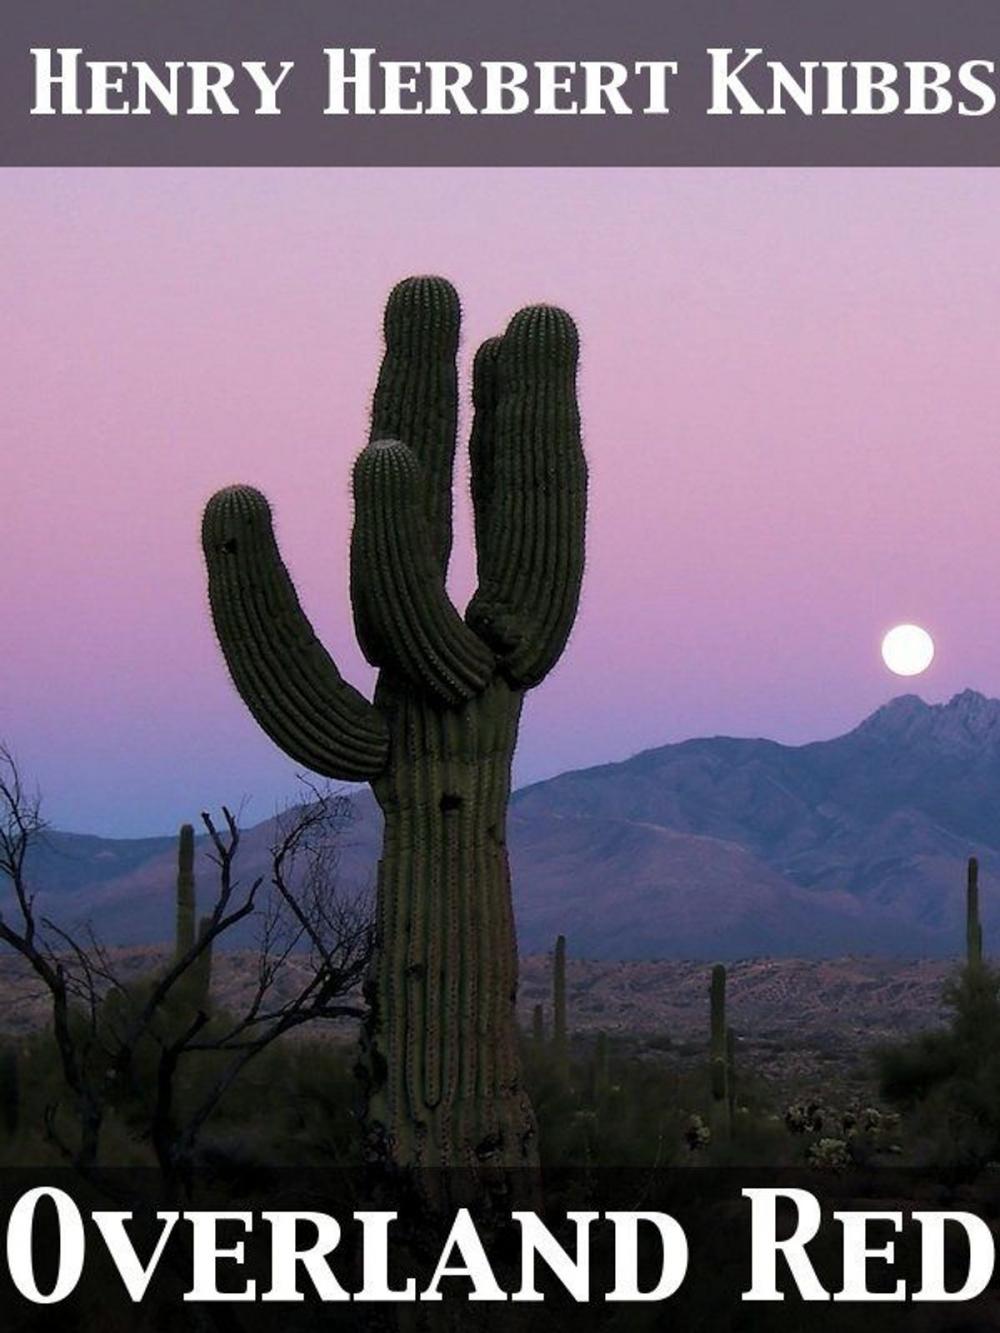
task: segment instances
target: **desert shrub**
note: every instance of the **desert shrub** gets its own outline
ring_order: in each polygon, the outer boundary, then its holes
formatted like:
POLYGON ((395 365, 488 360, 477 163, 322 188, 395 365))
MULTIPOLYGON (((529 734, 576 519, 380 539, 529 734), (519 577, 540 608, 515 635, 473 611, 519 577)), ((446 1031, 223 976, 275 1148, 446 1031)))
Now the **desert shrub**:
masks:
POLYGON ((222 1103, 218 1124, 228 1124, 237 1134, 245 1132, 245 1102, 250 1099, 255 1107, 254 1120, 258 1153, 271 1164, 340 1166, 360 1164, 362 1148, 360 1121, 363 1091, 356 1072, 358 1053, 354 1040, 325 1039, 319 1036, 277 1041, 271 1049, 246 1070, 235 1094, 222 1103))
MULTIPOLYGON (((189 1051, 179 1061, 173 1084, 174 1113, 180 1127, 207 1099, 215 1102, 195 1149, 200 1165, 225 1170, 251 1160, 267 1164, 340 1164, 360 1161, 358 1118, 360 1087, 354 1071, 357 1057, 355 1042, 302 1035, 282 1037, 248 1063, 217 1101, 212 1094, 232 1062, 232 1053, 215 1049, 189 1051)), ((118 1058, 136 1015, 148 999, 156 977, 145 977, 108 993, 93 1019, 80 1008, 69 1015, 75 1048, 87 1062, 89 1083, 106 1090, 99 1162, 107 1166, 155 1165, 151 1134, 162 1046, 186 1030, 196 1012, 182 988, 157 1011, 147 1031, 132 1046, 126 1063, 118 1058)), ((73 1096, 68 1089, 52 1028, 46 1028, 17 1043, 17 1121, 3 1103, 4 1083, 0 1080, 0 1144, 0 1161, 46 1166, 63 1160, 56 1139, 72 1147, 78 1135, 73 1096)), ((233 1019, 217 1007, 197 1036, 209 1045, 231 1030, 233 1019)))
POLYGON ((595 1078, 596 1044, 577 1042, 572 1051, 568 1079, 562 1076, 547 1045, 528 1042, 523 1054, 525 1082, 537 1117, 542 1162, 545 1167, 616 1167, 668 1165, 688 1155, 682 1135, 689 1108, 702 1104, 691 1079, 677 1073, 658 1058, 642 1058, 632 1042, 613 1046, 606 1055, 606 1070, 599 1079, 595 1078))
POLYGON ((951 1015, 946 1029, 921 1034, 906 1042, 883 1048, 877 1055, 882 1096, 906 1113, 918 1157, 942 1166, 976 1168, 1000 1156, 1000 971, 985 965, 965 968, 948 981, 943 997, 951 1015))
POLYGON ((934 1090, 959 1073, 958 1053, 950 1032, 927 1032, 896 1046, 883 1048, 879 1054, 879 1080, 881 1093, 890 1102, 908 1109, 924 1099, 934 1090))
POLYGON ((704 1044, 693 1046, 700 1058, 690 1066, 664 1057, 668 1053, 676 1055, 679 1049, 647 1037, 633 1040, 622 1038, 609 1046, 606 1073, 595 1079, 596 1043, 578 1040, 573 1047, 568 1080, 561 1077, 546 1043, 526 1042, 524 1053, 525 1080, 538 1120, 542 1163, 544 1167, 651 1168, 666 1166, 790 1164, 801 1158, 801 1145, 793 1145, 773 1110, 771 1089, 749 1066, 738 1068, 736 1105, 730 1138, 725 1142, 714 1140, 709 1125, 710 1079, 704 1044))

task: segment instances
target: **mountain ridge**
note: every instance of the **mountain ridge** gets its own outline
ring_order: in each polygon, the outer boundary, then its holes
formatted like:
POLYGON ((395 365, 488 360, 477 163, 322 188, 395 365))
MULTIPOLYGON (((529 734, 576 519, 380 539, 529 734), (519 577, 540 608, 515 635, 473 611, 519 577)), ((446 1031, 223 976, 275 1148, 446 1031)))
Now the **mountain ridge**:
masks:
MULTIPOLYGON (((967 688, 942 704, 928 704, 913 693, 895 697, 839 737, 792 746, 764 738, 702 737, 643 750, 628 759, 571 771, 519 789, 511 801, 509 836, 520 943, 525 953, 547 948, 556 933, 568 933, 577 954, 600 958, 796 956, 831 957, 846 953, 945 956, 961 950, 965 858, 978 854, 984 875, 984 929, 1000 924, 988 887, 1000 874, 1000 702, 967 688)), ((172 915, 173 837, 114 840, 53 832, 31 867, 39 885, 59 897, 60 911, 76 920, 87 918, 115 943, 153 943, 168 937, 172 915)), ((380 815, 369 792, 353 795, 354 817, 342 856, 344 878, 353 885, 372 883, 380 835, 380 815)), ((244 831, 242 855, 246 875, 266 868, 270 820, 244 831)), ((210 873, 200 841, 199 869, 205 893, 210 873)))
MULTIPOLYGON (((561 775, 518 791, 511 806, 515 815, 536 817, 568 812, 651 823, 696 835, 710 835, 738 843, 798 888, 846 892, 869 908, 869 936, 857 940, 860 949, 881 935, 876 909, 897 920, 899 943, 941 954, 956 946, 965 857, 979 854, 987 876, 1000 870, 1000 701, 965 689, 943 704, 928 704, 914 694, 896 697, 839 737, 792 746, 766 739, 723 737, 699 738, 646 750, 629 759, 561 775)), ((993 913, 988 900, 983 913, 988 922, 993 913)))

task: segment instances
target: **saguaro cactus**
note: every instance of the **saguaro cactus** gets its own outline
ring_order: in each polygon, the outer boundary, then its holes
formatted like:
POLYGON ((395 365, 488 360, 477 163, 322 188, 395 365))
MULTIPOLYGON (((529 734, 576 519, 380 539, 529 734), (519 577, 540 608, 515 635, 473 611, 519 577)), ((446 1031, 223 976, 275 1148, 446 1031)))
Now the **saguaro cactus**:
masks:
POLYGON ((569 1047, 567 1013, 566 967, 566 937, 560 934, 556 941, 553 959, 553 1055, 555 1071, 561 1083, 569 1083, 569 1047))
POLYGON ((970 856, 967 867, 966 924, 967 966, 976 967, 982 963, 983 953, 982 930, 979 911, 979 896, 978 859, 970 856))
POLYGON ((373 1159, 405 1166, 515 1166, 535 1161, 534 1120, 520 1081, 514 1006, 516 959, 505 829, 511 763, 524 693, 543 679, 562 653, 576 613, 583 566, 586 478, 575 389, 578 336, 568 315, 541 305, 515 314, 504 335, 485 342, 475 357, 470 451, 479 585, 463 619, 450 602, 444 583, 452 538, 452 479, 458 397, 455 363, 460 309, 452 286, 440 278, 414 278, 395 287, 384 312, 385 351, 374 399, 370 440, 355 464, 351 591, 356 633, 367 660, 380 669, 373 704, 345 682, 303 613, 276 546, 268 502, 256 490, 236 485, 213 496, 204 515, 203 534, 213 619, 232 678, 259 724, 295 760, 328 777, 369 781, 386 818, 377 894, 376 952, 364 1044, 368 1077, 368 1150, 373 1159))
MULTIPOLYGON (((213 949, 211 940, 209 939, 192 966, 192 997, 196 1007, 207 1010, 210 999, 213 949)), ((199 942, 204 941, 212 926, 213 920, 212 916, 204 916, 199 920, 198 935, 199 942)))
POLYGON ((728 1091, 728 1046, 726 1016, 726 967, 718 963, 712 968, 710 994, 711 1072, 711 1128, 714 1136, 728 1139, 730 1126, 730 1105, 728 1091))
POLYGON ((176 885, 176 912, 175 955, 179 960, 195 945, 195 932, 196 893, 194 874, 194 828, 189 824, 183 824, 179 830, 178 847, 178 867, 176 885))
MULTIPOLYGON (((179 830, 178 845, 178 868, 176 884, 176 908, 175 959, 182 959, 195 946, 196 938, 200 941, 211 927, 212 917, 203 917, 199 920, 196 934, 197 893, 194 872, 195 843, 193 825, 183 824, 179 830)), ((185 998, 197 1007, 207 1007, 211 982, 212 950, 210 941, 188 970, 182 989, 185 998)))

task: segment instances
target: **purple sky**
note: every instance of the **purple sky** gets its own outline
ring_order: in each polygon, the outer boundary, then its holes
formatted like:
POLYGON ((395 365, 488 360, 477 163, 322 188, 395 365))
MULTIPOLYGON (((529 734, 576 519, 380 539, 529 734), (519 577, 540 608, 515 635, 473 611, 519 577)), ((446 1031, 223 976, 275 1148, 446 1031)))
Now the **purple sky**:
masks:
MULTIPOLYGON (((302 600, 345 674, 364 689, 372 678, 354 645, 347 592, 350 463, 363 441, 385 291, 407 272, 443 272, 459 286, 466 312, 463 360, 521 304, 544 299, 568 306, 582 329, 581 393, 592 480, 588 570, 579 625, 559 669, 528 701, 515 774, 521 782, 700 733, 762 734, 790 742, 836 735, 892 695, 911 688, 936 701, 967 685, 1000 695, 1000 621, 995 608, 1000 539, 999 173, 987 171, 563 171, 4 171, 0 292, 6 386, 1 408, 5 537, 1 731, 45 792, 47 814, 58 826, 108 834, 162 833, 202 809, 252 796, 247 818, 264 818, 294 787, 295 768, 259 732, 228 682, 206 612, 198 534, 201 505, 217 486, 246 479, 267 492, 302 600), (936 664, 914 683, 888 676, 877 655, 881 633, 899 620, 922 622, 938 640, 936 664)), ((463 600, 472 588, 464 462, 453 592, 463 600)))

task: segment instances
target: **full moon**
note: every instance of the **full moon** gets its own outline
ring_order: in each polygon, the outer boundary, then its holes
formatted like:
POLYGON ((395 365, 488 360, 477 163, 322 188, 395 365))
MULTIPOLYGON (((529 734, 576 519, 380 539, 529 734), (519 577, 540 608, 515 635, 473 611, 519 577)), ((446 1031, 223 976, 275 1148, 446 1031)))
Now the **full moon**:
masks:
POLYGON ((930 634, 922 627, 912 624, 902 624, 894 627, 883 638, 881 648, 883 661, 890 671, 901 676, 915 676, 925 671, 933 660, 935 648, 930 634))

